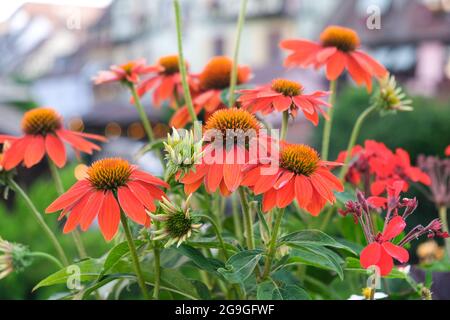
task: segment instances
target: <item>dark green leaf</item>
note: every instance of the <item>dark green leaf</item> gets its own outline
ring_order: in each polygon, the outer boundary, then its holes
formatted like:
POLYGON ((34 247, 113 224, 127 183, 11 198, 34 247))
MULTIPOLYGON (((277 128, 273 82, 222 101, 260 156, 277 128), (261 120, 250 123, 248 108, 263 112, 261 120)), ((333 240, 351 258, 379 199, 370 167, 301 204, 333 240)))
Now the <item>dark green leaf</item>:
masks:
POLYGON ((207 258, 198 250, 188 245, 184 244, 177 248, 178 251, 187 257, 192 260, 192 262, 198 266, 201 269, 212 273, 216 273, 217 269, 223 267, 224 265, 220 261, 213 259, 207 258))
MULTIPOLYGON (((112 268, 113 268, 116 263, 126 255, 129 253, 129 249, 128 242, 124 242, 120 243, 110 250, 106 258, 101 275, 105 274, 108 271, 112 268)), ((141 245, 145 243, 146 242, 138 240, 134 241, 134 243, 137 248, 141 246, 141 245)))
POLYGON ((257 299, 260 300, 310 300, 308 293, 303 289, 297 286, 293 285, 283 285, 279 286, 275 281, 271 280, 262 283, 257 286, 257 299))
POLYGON ((260 260, 262 256, 263 250, 249 250, 240 252, 231 257, 227 262, 225 268, 219 268, 218 271, 223 277, 231 283, 236 284, 243 283, 253 272, 255 268, 260 260))
POLYGON ((324 246, 336 248, 343 249, 356 255, 354 250, 345 245, 338 242, 328 235, 318 230, 305 230, 303 231, 295 232, 287 235, 283 237, 279 240, 279 245, 283 244, 304 245, 324 246))

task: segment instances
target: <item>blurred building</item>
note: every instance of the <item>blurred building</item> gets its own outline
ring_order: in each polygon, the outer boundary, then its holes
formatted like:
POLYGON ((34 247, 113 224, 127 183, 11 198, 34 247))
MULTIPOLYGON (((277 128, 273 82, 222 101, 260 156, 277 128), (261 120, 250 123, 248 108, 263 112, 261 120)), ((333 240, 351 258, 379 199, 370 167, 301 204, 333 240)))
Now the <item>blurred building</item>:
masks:
POLYGON ((348 26, 358 31, 360 35, 364 45, 372 48, 376 57, 401 80, 406 83, 410 91, 416 94, 429 95, 443 95, 449 98, 450 78, 450 0, 347 0, 342 3, 330 18, 330 23, 348 26), (368 28, 367 22, 371 26, 369 15, 380 14, 380 29, 368 28))

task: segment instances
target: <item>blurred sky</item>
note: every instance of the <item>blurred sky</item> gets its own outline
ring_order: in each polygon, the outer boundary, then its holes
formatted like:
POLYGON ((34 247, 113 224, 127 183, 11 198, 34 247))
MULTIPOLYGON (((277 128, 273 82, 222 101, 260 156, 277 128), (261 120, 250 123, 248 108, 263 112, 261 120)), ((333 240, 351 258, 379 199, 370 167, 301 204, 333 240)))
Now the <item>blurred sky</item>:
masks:
POLYGON ((87 6, 100 7, 108 5, 112 0, 37 0, 33 1, 19 0, 2 0, 0 3, 0 22, 2 22, 9 18, 9 16, 13 14, 21 5, 28 2, 33 3, 48 3, 62 5, 68 5, 87 6))

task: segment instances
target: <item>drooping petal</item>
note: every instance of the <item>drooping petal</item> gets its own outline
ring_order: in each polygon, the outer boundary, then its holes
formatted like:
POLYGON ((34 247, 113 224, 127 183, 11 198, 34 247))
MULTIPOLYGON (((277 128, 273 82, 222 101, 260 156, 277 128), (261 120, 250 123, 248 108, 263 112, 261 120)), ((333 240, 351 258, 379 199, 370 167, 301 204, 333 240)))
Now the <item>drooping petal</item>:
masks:
POLYGON ((258 195, 266 192, 273 187, 281 173, 279 169, 275 174, 267 175, 261 175, 254 187, 253 191, 254 191, 255 195, 258 195))
POLYGON ((205 184, 208 191, 209 192, 215 192, 219 186, 221 181, 222 181, 223 175, 223 164, 215 163, 214 163, 209 166, 208 174, 206 175, 205 184))
POLYGON ((280 112, 282 112, 288 110, 291 106, 293 102, 291 97, 281 96, 279 96, 273 100, 273 105, 276 110, 280 112))
POLYGON ((74 206, 69 215, 64 227, 63 231, 64 233, 68 233, 72 231, 76 228, 79 223, 83 213, 85 207, 89 201, 92 193, 88 193, 83 196, 74 206))
POLYGON ((106 241, 109 241, 113 239, 117 233, 120 221, 120 208, 114 195, 111 191, 107 191, 104 198, 102 207, 98 216, 98 221, 100 229, 106 241))
POLYGON ((306 208, 311 200, 313 191, 311 184, 309 180, 309 179, 302 175, 297 175, 295 178, 295 186, 296 198, 300 207, 302 208, 306 208))
POLYGON ((326 200, 313 188, 312 196, 310 201, 307 207, 303 208, 312 215, 315 216, 319 216, 323 208, 326 204, 326 200))
POLYGON ((67 157, 66 156, 66 152, 64 144, 60 139, 52 134, 48 134, 45 139, 45 147, 47 151, 47 153, 50 158, 55 164, 57 167, 61 168, 65 166, 67 157))
POLYGON ((390 242, 383 242, 382 245, 384 249, 391 256, 397 260, 402 263, 404 263, 408 262, 409 258, 409 254, 407 250, 402 247, 395 245, 390 242))
POLYGON ((73 185, 69 190, 55 200, 45 211, 47 213, 52 213, 64 209, 72 204, 76 202, 87 193, 92 190, 94 190, 91 185, 89 181, 85 180, 80 180, 73 185))
POLYGON ((95 218, 96 218, 102 207, 105 196, 105 193, 102 191, 96 191, 94 192, 93 192, 88 202, 85 206, 80 220, 80 226, 83 231, 86 231, 90 226, 95 218))
POLYGON ((37 164, 41 161, 44 156, 45 152, 45 141, 43 136, 41 135, 34 135, 30 140, 26 149, 24 156, 24 165, 28 168, 30 168, 37 164))
POLYGON ((344 70, 346 66, 346 55, 339 51, 337 51, 330 57, 326 65, 326 75, 328 80, 333 81, 337 79, 342 73, 344 70))
POLYGON ((133 179, 139 180, 150 184, 167 188, 169 187, 168 183, 158 178, 151 175, 140 170, 134 170, 131 175, 130 177, 133 179))
POLYGON ((280 176, 274 186, 275 189, 278 190, 282 188, 293 179, 294 179, 295 173, 290 171, 285 170, 280 176))
POLYGON ((99 151, 102 149, 97 145, 80 137, 69 130, 65 130, 61 129, 56 131, 57 136, 63 140, 67 142, 75 149, 88 154, 92 154, 94 150, 99 151))
POLYGON ((397 236, 402 233, 406 226, 406 223, 404 219, 400 216, 396 216, 390 220, 384 232, 383 233, 383 238, 385 241, 389 241, 397 236))
POLYGON ((263 212, 267 212, 273 209, 276 205, 277 194, 277 190, 273 189, 271 189, 269 190, 263 194, 262 204, 262 208, 263 212))
POLYGON ((243 175, 242 174, 242 167, 243 165, 241 160, 245 160, 243 155, 243 151, 240 147, 235 147, 228 152, 225 163, 223 165, 223 179, 225 184, 230 192, 234 192, 239 186, 242 180, 243 175))
POLYGON ((16 167, 24 158, 25 153, 29 143, 32 137, 27 135, 22 138, 16 140, 12 142, 10 148, 5 151, 3 155, 3 161, 2 165, 4 169, 8 171, 16 167))
POLYGON ((132 220, 139 224, 144 225, 147 219, 147 214, 144 207, 141 203, 131 191, 128 187, 125 186, 118 188, 117 193, 119 202, 121 207, 127 216, 132 220))
POLYGON ((319 174, 315 173, 310 176, 310 180, 315 190, 325 199, 331 203, 335 203, 335 197, 332 191, 322 179, 323 179, 319 174))
POLYGON ((295 181, 291 181, 282 188, 278 190, 277 191, 277 196, 276 203, 278 208, 284 208, 286 207, 294 201, 295 197, 295 181))
POLYGON ((184 189, 185 193, 189 195, 190 194, 196 192, 200 187, 202 184, 203 180, 201 179, 197 181, 189 184, 184 184, 184 189))
POLYGON ((150 211, 153 212, 157 209, 154 203, 154 199, 145 187, 138 182, 134 181, 129 181, 127 185, 128 187, 133 193, 136 197, 141 203, 143 205, 150 211))

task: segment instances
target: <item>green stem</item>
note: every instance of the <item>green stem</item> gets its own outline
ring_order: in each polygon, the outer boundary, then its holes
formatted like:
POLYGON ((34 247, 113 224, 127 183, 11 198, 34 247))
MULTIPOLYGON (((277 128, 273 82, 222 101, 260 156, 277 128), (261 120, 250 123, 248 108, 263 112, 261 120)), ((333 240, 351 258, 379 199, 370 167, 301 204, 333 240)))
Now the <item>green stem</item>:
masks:
POLYGON ((348 144, 346 156, 344 163, 344 165, 341 170, 340 175, 340 179, 343 181, 347 173, 349 168, 349 165, 352 155, 351 156, 352 150, 355 145, 361 129, 362 125, 366 119, 372 112, 376 110, 376 106, 375 105, 368 108, 360 115, 355 123, 354 127, 352 131, 350 139, 348 144))
POLYGON ((337 80, 334 80, 330 82, 330 92, 329 102, 332 106, 329 111, 328 116, 329 116, 329 120, 325 122, 325 125, 323 133, 322 147, 321 156, 322 160, 328 160, 329 152, 330 139, 333 120, 335 105, 336 98, 337 80))
POLYGON ((29 208, 30 208, 31 212, 52 243, 56 250, 61 260, 65 266, 70 265, 64 251, 55 235, 49 227, 48 227, 40 213, 38 211, 33 203, 24 190, 13 180, 9 178, 9 184, 15 192, 17 192, 24 200, 29 208))
MULTIPOLYGON (((445 232, 449 233, 449 228, 447 216, 447 207, 443 206, 442 205, 439 209, 439 216, 442 224, 442 228, 443 232, 445 232)), ((448 257, 450 258, 450 238, 446 238, 445 240, 445 244, 447 252, 448 257)))
MULTIPOLYGON (((127 219, 123 213, 121 213, 121 222, 123 226, 125 234, 128 244, 132 260, 139 285, 145 299, 149 301, 150 297, 146 288, 145 282, 141 268, 137 252, 132 236, 131 231, 127 219)), ((156 283, 155 286, 156 289, 156 283)))
POLYGON ((49 254, 42 252, 32 252, 28 254, 28 255, 32 257, 38 257, 46 259, 52 262, 60 269, 64 268, 63 264, 56 258, 53 256, 49 254))
POLYGON ((282 123, 280 136, 281 140, 286 140, 287 136, 288 129, 289 115, 289 110, 287 110, 283 112, 282 117, 282 123))
POLYGON ((232 197, 232 212, 234 228, 235 235, 236 237, 239 241, 240 243, 242 240, 242 232, 240 216, 238 209, 238 199, 236 198, 236 194, 233 194, 232 197))
POLYGON ((269 246, 263 274, 262 277, 263 280, 267 279, 267 278, 270 274, 271 269, 273 260, 274 259, 277 247, 277 243, 279 232, 284 214, 285 213, 285 209, 279 209, 279 211, 276 217, 275 223, 271 234, 271 239, 269 243, 269 246))
POLYGON ((179 68, 181 75, 182 84, 183 88, 184 96, 186 103, 188 111, 193 122, 198 121, 197 116, 195 112, 193 103, 188 82, 187 70, 186 65, 184 58, 182 40, 182 29, 181 10, 179 0, 174 0, 173 2, 175 14, 176 23, 177 39, 178 46, 179 68))
POLYGON ((245 191, 243 187, 239 187, 239 192, 244 221, 245 229, 246 236, 248 249, 251 250, 255 249, 255 244, 253 228, 253 221, 248 202, 246 196, 245 191))
POLYGON ((325 214, 320 227, 320 230, 325 231, 329 223, 334 212, 333 207, 329 207, 325 214))
POLYGON ((198 217, 203 218, 206 220, 208 220, 211 224, 217 236, 218 240, 223 252, 223 254, 226 260, 230 259, 229 258, 229 256, 225 246, 225 242, 224 241, 220 230, 216 222, 210 217, 206 215, 199 214, 198 217))
POLYGON ((160 248, 155 244, 153 249, 154 257, 155 277, 155 282, 153 294, 153 298, 156 300, 160 299, 159 298, 160 284, 160 277, 161 272, 160 261, 160 248))
POLYGON ((229 96, 229 108, 233 107, 235 103, 235 90, 238 80, 238 68, 239 52, 242 32, 245 21, 246 10, 247 6, 247 0, 241 0, 241 4, 238 21, 237 26, 237 30, 235 46, 234 51, 233 62, 233 66, 230 79, 229 96))
POLYGON ((145 131, 149 140, 150 143, 154 141, 155 140, 153 131, 144 108, 143 107, 139 96, 137 92, 136 87, 133 83, 129 83, 129 88, 131 92, 134 102, 140 117, 145 131))
MULTIPOLYGON (((54 181, 57 192, 60 196, 65 192, 61 177, 59 173, 58 169, 54 163, 51 159, 48 159, 48 162, 51 174, 54 181)), ((87 257, 87 253, 82 241, 81 238, 79 231, 75 229, 71 234, 79 255, 81 259, 83 259, 87 257)))

